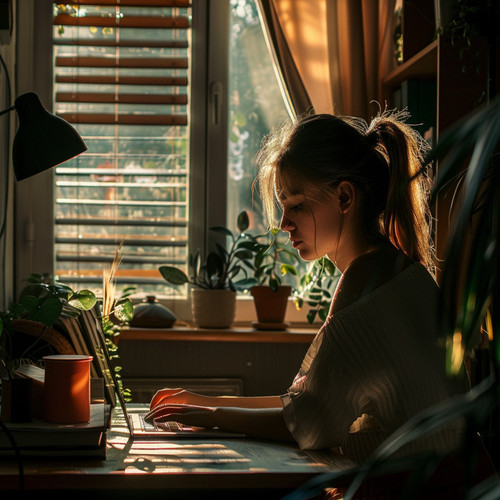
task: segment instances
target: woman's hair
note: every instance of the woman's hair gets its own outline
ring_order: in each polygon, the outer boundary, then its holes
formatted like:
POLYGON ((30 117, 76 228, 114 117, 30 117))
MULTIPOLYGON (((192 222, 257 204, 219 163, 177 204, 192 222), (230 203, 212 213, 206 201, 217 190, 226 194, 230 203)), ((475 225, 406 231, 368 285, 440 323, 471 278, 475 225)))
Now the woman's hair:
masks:
POLYGON ((430 214, 428 204, 428 180, 425 175, 416 175, 420 170, 425 149, 424 142, 420 135, 403 121, 408 117, 406 113, 387 112, 374 118, 369 125, 362 119, 321 114, 304 116, 273 131, 265 139, 256 159, 260 169, 257 179, 265 215, 270 225, 274 225, 277 219, 278 203, 283 195, 303 193, 306 185, 311 186, 323 193, 333 190, 341 181, 350 181, 360 194, 360 217, 364 228, 375 236, 381 234, 388 238, 391 243, 413 259, 422 263, 430 269, 434 268, 430 231, 430 214))

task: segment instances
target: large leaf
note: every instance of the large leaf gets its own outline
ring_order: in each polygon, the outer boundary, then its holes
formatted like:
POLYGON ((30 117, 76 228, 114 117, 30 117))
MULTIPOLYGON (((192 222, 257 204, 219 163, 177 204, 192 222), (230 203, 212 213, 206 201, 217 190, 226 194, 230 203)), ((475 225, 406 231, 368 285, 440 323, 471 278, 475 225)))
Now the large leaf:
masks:
POLYGON ((48 326, 52 326, 59 317, 62 311, 63 305, 60 299, 55 297, 51 297, 43 301, 43 302, 38 309, 33 312, 30 316, 31 320, 40 322, 48 326))
POLYGON ((241 233, 242 233, 247 230, 250 224, 249 219, 248 213, 245 211, 241 211, 237 218, 237 226, 240 232, 241 233))
POLYGON ((188 283, 189 279, 187 275, 181 270, 177 268, 170 266, 160 266, 159 270, 164 279, 169 283, 175 286, 182 285, 188 283))
POLYGON ((133 305, 131 300, 127 298, 123 299, 120 299, 115 305, 113 312, 115 316, 119 321, 127 323, 132 320, 134 314, 134 310, 133 305))
POLYGON ((74 293, 69 299, 69 304, 78 309, 83 310, 90 310, 95 304, 97 300, 95 295, 92 291, 88 290, 83 290, 74 293))

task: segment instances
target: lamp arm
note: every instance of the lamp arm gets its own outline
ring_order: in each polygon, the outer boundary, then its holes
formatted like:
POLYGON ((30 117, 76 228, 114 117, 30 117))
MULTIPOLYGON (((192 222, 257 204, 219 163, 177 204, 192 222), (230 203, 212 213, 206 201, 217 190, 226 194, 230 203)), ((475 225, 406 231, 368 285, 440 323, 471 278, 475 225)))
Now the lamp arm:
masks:
POLYGON ((0 111, 0 116, 9 112, 15 109, 15 105, 10 106, 12 107, 6 109, 2 111, 0 111))

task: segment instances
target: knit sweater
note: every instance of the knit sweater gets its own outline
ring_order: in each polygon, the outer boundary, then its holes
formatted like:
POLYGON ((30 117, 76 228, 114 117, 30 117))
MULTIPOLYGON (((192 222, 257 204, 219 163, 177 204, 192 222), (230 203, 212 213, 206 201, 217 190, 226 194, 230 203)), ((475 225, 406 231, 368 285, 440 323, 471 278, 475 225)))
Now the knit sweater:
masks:
MULTIPOLYGON (((282 399, 286 424, 302 449, 339 448, 346 456, 361 462, 382 442, 413 415, 465 389, 463 382, 450 381, 445 372, 444 337, 440 328, 439 290, 432 277, 422 265, 413 263, 387 282, 332 315, 318 333, 308 351, 293 384, 282 399)), ((447 450, 455 447, 460 434, 461 423, 456 423, 402 450, 403 454, 429 448, 447 450)))

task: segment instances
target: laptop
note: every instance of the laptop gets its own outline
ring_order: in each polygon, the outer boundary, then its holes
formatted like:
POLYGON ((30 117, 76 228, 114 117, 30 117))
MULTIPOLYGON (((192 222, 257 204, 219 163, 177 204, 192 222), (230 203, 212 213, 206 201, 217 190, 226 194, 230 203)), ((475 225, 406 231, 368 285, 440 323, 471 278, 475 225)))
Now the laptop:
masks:
POLYGON ((112 365, 101 325, 94 311, 81 311, 81 329, 86 331, 94 348, 92 353, 97 364, 99 374, 105 381, 108 402, 114 407, 118 401, 131 437, 135 437, 143 439, 183 439, 187 438, 196 439, 210 438, 214 439, 225 438, 243 438, 245 434, 185 425, 174 421, 168 422, 149 422, 144 419, 150 409, 145 405, 140 405, 128 408, 121 388, 112 365))

